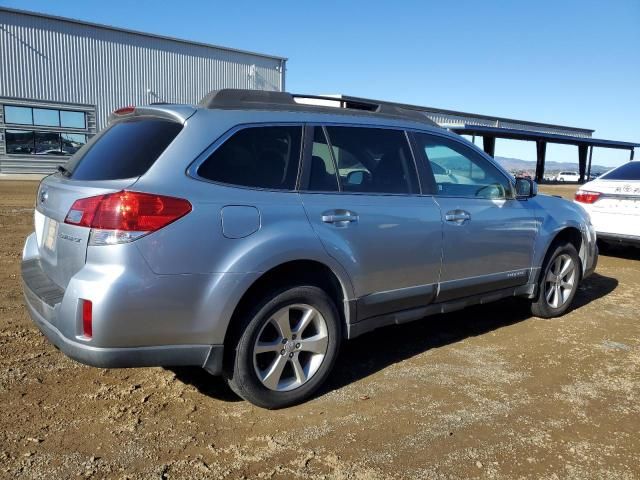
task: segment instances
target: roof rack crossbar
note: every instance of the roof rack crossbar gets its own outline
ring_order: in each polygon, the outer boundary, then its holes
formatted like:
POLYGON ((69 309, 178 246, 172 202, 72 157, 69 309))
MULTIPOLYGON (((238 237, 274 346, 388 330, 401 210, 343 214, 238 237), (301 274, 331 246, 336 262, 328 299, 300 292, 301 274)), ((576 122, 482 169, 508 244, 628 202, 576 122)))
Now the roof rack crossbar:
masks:
POLYGON ((298 109, 321 109, 325 111, 335 108, 357 111, 365 113, 371 113, 417 121, 434 126, 439 126, 423 113, 417 110, 399 107, 393 104, 382 102, 373 102, 348 100, 340 97, 313 95, 293 94, 286 92, 234 89, 222 89, 210 91, 197 105, 206 108, 247 108, 292 107, 298 109), (332 103, 324 104, 311 104, 307 102, 302 103, 296 102, 296 99, 324 100, 332 103), (330 105, 335 102, 335 106, 330 105))

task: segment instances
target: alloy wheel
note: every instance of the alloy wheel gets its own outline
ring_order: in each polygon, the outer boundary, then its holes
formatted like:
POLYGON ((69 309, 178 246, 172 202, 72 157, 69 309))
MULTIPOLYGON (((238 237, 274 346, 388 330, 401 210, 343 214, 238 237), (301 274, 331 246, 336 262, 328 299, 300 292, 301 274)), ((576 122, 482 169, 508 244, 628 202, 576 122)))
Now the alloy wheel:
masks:
POLYGON ((570 255, 563 253, 554 259, 548 270, 545 280, 545 298, 548 305, 555 309, 560 308, 568 301, 575 286, 577 273, 575 263, 570 255))
POLYGON ((284 392, 295 389, 306 383, 319 369, 327 353, 329 339, 326 321, 317 309, 307 304, 293 304, 282 308, 269 317, 257 336, 253 349, 253 360, 255 372, 258 378, 264 386, 271 390, 284 392))

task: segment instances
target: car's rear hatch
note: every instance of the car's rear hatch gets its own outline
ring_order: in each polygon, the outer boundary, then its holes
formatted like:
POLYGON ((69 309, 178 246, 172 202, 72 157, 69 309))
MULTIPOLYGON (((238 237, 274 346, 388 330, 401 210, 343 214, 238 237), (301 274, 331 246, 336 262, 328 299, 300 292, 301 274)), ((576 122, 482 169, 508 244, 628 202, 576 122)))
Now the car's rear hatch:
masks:
POLYGON ((184 121, 196 110, 180 106, 178 114, 163 107, 129 110, 74 155, 60 172, 45 178, 42 182, 37 193, 35 217, 35 227, 41 267, 46 275, 64 290, 70 280, 85 264, 91 229, 64 222, 76 201, 90 197, 118 192, 132 187, 141 175, 147 171, 181 131, 184 121))
POLYGON ((85 263, 87 246, 91 229, 64 223, 67 214, 76 200, 83 198, 119 191, 132 185, 136 179, 95 182, 80 182, 67 179, 59 175, 52 175, 43 180, 38 191, 36 203, 35 220, 35 228, 40 258, 40 263, 44 273, 60 287, 65 288, 71 277, 77 273, 85 263))

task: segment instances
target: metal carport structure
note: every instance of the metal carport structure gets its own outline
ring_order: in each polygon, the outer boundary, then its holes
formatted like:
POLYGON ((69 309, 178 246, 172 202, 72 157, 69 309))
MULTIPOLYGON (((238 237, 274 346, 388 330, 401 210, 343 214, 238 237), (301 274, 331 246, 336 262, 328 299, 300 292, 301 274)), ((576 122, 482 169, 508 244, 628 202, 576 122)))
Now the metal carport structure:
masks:
POLYGON ((538 182, 542 181, 545 167, 547 143, 574 145, 578 147, 578 159, 580 182, 590 177, 593 148, 598 147, 626 150, 630 150, 630 160, 634 159, 634 148, 640 147, 640 143, 627 142, 557 134, 507 128, 472 125, 465 124, 461 126, 451 126, 450 130, 462 135, 482 136, 483 140, 483 148, 488 155, 495 156, 495 138, 529 141, 534 141, 536 145, 536 178, 538 182))
MULTIPOLYGON (((582 128, 501 117, 392 102, 383 102, 407 109, 417 110, 442 127, 462 135, 479 136, 483 137, 483 147, 486 153, 493 157, 495 153, 495 143, 497 138, 527 141, 534 141, 536 145, 536 179, 539 183, 543 179, 546 157, 546 147, 548 143, 575 145, 578 147, 578 159, 580 178, 581 183, 590 176, 591 164, 594 147, 630 150, 630 160, 634 159, 634 148, 640 148, 640 143, 591 138, 594 130, 582 128)), ((348 103, 369 102, 380 103, 380 101, 344 95, 331 95, 337 102, 348 103)))

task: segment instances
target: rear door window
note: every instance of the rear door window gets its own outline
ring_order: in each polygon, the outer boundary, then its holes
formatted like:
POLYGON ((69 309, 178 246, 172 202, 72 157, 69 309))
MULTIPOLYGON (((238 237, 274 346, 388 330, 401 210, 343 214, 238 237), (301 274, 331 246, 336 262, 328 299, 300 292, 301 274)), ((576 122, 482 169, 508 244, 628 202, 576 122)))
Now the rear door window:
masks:
POLYGON ((200 177, 217 182, 247 187, 282 190, 294 190, 296 183, 300 159, 302 132, 302 126, 266 126, 245 128, 235 133, 219 147, 199 166, 197 173, 200 177))
POLYGON ((144 174, 164 151, 182 129, 182 125, 172 121, 153 118, 134 118, 113 124, 90 144, 85 152, 80 151, 78 156, 70 158, 66 168, 71 172, 70 177, 77 180, 112 180, 138 177, 144 174))
POLYGON ((326 128, 337 169, 342 191, 359 193, 406 194, 418 193, 419 189, 414 161, 404 131, 391 129, 352 127, 338 127, 328 126, 326 128))
POLYGON ((601 178, 609 180, 624 180, 629 181, 636 180, 640 180, 640 161, 631 161, 605 174, 601 178))

